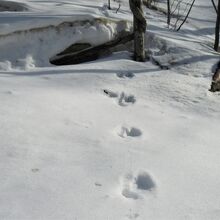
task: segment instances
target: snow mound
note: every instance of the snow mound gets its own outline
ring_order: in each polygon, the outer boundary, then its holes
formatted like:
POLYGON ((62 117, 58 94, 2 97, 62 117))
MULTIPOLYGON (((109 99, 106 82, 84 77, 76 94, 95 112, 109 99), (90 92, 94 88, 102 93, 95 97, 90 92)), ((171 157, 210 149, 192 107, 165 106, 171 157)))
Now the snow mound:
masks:
POLYGON ((62 50, 75 43, 88 43, 92 45, 97 45, 108 41, 114 38, 117 34, 123 30, 130 30, 131 25, 127 21, 121 20, 115 20, 100 18, 91 18, 93 19, 83 20, 84 21, 63 22, 58 25, 52 25, 44 27, 30 29, 26 30, 16 31, 12 33, 5 35, 0 35, 0 50, 5 52, 0 54, 0 63, 1 61, 0 70, 7 70, 12 67, 14 69, 22 70, 26 70, 35 67, 43 67, 52 66, 49 62, 49 58, 62 51, 62 50))

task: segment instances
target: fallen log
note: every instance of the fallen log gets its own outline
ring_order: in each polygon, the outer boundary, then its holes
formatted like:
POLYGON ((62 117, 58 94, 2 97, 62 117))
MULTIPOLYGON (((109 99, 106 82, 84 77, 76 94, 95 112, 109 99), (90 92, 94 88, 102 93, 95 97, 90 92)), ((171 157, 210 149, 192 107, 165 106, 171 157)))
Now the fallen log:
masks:
POLYGON ((92 45, 88 43, 76 43, 70 46, 60 53, 56 55, 59 56, 64 55, 77 52, 87 49, 91 47, 92 47, 92 45))
POLYGON ((100 45, 95 46, 87 48, 77 52, 67 53, 69 54, 63 54, 62 52, 55 56, 50 59, 50 63, 56 65, 68 65, 77 64, 81 63, 95 60, 104 55, 111 53, 111 49, 121 44, 124 44, 134 39, 134 34, 129 32, 125 32, 120 34, 120 36, 116 37, 117 38, 113 40, 100 45))

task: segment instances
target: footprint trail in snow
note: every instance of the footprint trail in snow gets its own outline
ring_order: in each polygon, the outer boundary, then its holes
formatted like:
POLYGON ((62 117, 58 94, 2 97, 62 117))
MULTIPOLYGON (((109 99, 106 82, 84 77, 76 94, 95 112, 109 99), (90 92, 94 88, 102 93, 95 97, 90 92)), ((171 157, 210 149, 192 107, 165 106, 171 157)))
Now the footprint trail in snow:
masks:
MULTIPOLYGON (((153 179, 150 174, 144 171, 143 172, 139 172, 137 176, 136 177, 131 173, 128 174, 121 179, 121 194, 124 198, 129 199, 137 200, 143 198, 146 192, 152 192, 156 187, 156 185, 153 179)), ((104 88, 103 92, 110 98, 117 99, 117 102, 119 106, 127 106, 136 103, 136 98, 135 96, 130 94, 128 95, 124 92, 118 93, 104 88)), ((123 138, 130 137, 134 138, 142 136, 142 132, 139 128, 123 126, 118 129, 117 133, 119 136, 123 138)), ((120 78, 133 78, 134 74, 130 72, 121 72, 116 75, 120 78)), ((130 219, 138 218, 139 214, 134 216, 129 216, 131 217, 130 219)))

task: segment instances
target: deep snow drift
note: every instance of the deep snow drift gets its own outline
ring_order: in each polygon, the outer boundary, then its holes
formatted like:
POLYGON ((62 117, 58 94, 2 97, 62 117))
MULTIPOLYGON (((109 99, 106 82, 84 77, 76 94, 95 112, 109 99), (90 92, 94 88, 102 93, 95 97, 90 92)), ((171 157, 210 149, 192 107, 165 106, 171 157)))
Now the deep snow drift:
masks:
POLYGON ((27 5, 28 11, 18 12, 0 12, 0 104, 0 219, 44 220, 53 219, 95 220, 156 219, 167 220, 196 219, 201 220, 220 219, 220 175, 220 135, 220 93, 209 93, 212 66, 218 61, 220 55, 212 51, 215 14, 210 1, 200 0, 193 10, 189 21, 179 33, 167 29, 164 15, 145 9, 148 25, 146 48, 151 56, 151 60, 144 63, 139 63, 132 61, 130 52, 122 51, 96 61, 78 65, 57 67, 50 65, 48 61, 50 57, 74 42, 89 42, 95 45, 113 38, 118 31, 131 28, 132 16, 125 0, 119 12, 115 13, 118 3, 113 1, 113 11, 108 11, 102 0, 50 1, 16 1, 27 5), (154 64, 153 59, 169 69, 163 70, 154 64), (198 19, 200 12, 205 16, 198 19))

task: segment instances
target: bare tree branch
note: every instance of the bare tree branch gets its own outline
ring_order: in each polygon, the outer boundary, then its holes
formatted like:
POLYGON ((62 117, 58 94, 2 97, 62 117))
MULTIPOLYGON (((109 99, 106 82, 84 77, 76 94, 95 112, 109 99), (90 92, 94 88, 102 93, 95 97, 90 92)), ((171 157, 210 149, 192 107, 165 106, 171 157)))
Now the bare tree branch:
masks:
POLYGON ((218 12, 215 2, 213 1, 215 0, 211 0, 211 1, 216 12, 217 14, 218 12))
POLYGON ((178 32, 180 30, 183 25, 186 21, 190 13, 195 2, 195 0, 192 1, 194 2, 192 2, 189 10, 183 21, 177 30, 178 32))

